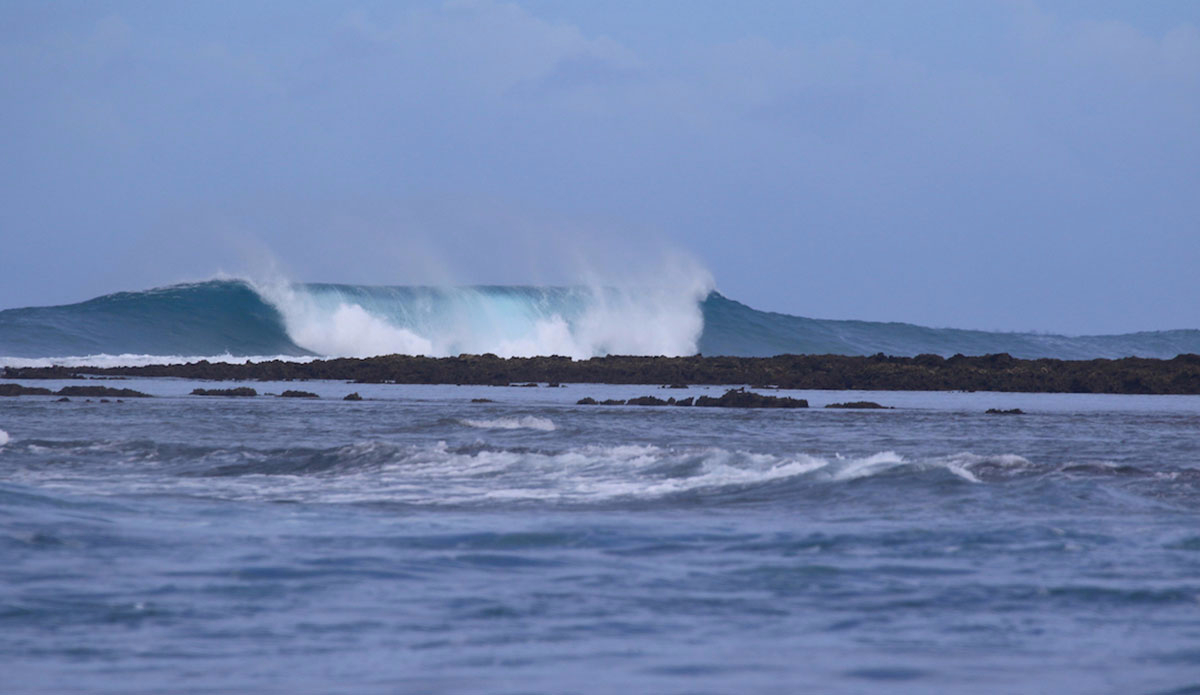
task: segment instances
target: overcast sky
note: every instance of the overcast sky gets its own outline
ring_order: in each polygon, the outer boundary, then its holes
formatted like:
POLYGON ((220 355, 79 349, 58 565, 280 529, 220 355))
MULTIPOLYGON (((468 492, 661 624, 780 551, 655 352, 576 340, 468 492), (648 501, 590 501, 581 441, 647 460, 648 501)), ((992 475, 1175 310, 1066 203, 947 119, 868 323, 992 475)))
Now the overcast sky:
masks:
POLYGON ((1200 1, 1139 2, 616 2, 25 2, 5 0, 0 15, 0 308, 73 302, 106 293, 254 270, 271 259, 295 280, 382 284, 430 283, 571 284, 585 264, 609 269, 678 248, 710 269, 720 292, 757 308, 816 317, 903 321, 936 326, 1094 333, 1200 326, 1200 1))

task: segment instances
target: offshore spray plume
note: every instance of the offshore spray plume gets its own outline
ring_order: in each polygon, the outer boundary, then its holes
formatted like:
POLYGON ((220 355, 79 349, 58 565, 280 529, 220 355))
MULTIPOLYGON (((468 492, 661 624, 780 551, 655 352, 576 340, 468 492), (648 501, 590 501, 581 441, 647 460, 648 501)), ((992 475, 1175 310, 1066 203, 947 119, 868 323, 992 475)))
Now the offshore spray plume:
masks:
POLYGON ((563 287, 531 286, 376 286, 292 283, 279 274, 251 281, 255 291, 279 310, 290 338, 298 345, 319 355, 361 357, 393 353, 435 356, 490 352, 502 356, 564 355, 579 359, 608 354, 664 355, 673 356, 694 354, 704 326, 701 304, 713 287, 712 275, 691 257, 673 252, 639 270, 619 273, 585 273, 585 284, 563 287))

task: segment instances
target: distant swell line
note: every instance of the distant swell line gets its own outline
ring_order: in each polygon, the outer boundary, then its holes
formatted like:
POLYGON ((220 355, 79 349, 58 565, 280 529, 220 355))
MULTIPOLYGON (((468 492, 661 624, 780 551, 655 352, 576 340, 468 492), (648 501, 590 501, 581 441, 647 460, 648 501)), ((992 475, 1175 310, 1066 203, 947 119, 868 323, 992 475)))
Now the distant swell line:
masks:
POLYGON ((0 366, 129 366, 200 361, 220 362, 312 359, 316 357, 363 357, 394 353, 436 356, 491 353, 503 356, 562 355, 580 359, 611 354, 771 356, 784 353, 861 355, 881 352, 898 356, 1008 353, 1019 358, 1093 359, 1137 356, 1169 359, 1183 353, 1200 353, 1200 330, 1180 330, 1082 337, 928 328, 905 324, 815 319, 758 311, 712 291, 711 279, 701 269, 667 274, 648 284, 607 287, 390 287, 220 280, 108 295, 73 305, 0 310, 0 366))

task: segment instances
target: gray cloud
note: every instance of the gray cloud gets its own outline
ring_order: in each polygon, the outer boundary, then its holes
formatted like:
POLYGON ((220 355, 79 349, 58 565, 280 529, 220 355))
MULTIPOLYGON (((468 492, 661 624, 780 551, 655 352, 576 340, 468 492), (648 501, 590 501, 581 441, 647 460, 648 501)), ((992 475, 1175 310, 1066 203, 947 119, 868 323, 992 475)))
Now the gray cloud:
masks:
POLYGON ((969 12, 947 4, 914 4, 906 14, 885 3, 762 12, 712 5, 700 20, 670 8, 615 5, 602 17, 554 6, 474 2, 370 6, 352 13, 333 5, 239 10, 189 5, 84 5, 53 17, 28 7, 0 11, 26 31, 10 31, 0 48, 0 98, 4 100, 0 224, 6 254, 25 259, 4 282, 0 306, 61 302, 253 265, 266 247, 298 278, 356 282, 570 282, 580 264, 563 260, 614 248, 612 265, 667 244, 689 250, 710 266, 723 292, 761 308, 819 316, 913 321, 932 325, 1095 332, 1198 325, 1190 299, 1200 290, 1200 168, 1200 35, 1188 13, 1139 13, 1137 4, 1096 11, 1081 5, 979 4, 969 12))

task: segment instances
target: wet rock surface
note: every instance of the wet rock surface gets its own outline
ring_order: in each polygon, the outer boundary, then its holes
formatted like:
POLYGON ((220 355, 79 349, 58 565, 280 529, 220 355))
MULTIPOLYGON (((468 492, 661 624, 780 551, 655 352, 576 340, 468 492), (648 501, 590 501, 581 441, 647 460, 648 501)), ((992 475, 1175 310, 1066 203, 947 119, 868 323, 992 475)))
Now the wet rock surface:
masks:
POLYGON ((765 384, 785 389, 979 391, 1078 393, 1200 394, 1200 355, 1181 355, 1169 360, 1137 358, 1083 360, 1021 359, 1002 354, 975 356, 920 355, 915 357, 818 355, 783 355, 767 358, 711 357, 648 357, 610 356, 579 360, 557 356, 504 359, 491 354, 441 358, 395 355, 359 359, 345 358, 299 362, 271 361, 237 364, 202 361, 187 364, 105 368, 71 367, 3 368, 4 379, 64 379, 82 376, 169 377, 202 380, 280 381, 318 379, 373 383, 494 385, 556 383, 711 385, 765 384))
POLYGON ((671 398, 665 400, 652 396, 637 397, 626 400, 611 399, 600 401, 590 397, 586 397, 577 401, 577 405, 606 405, 704 407, 745 408, 808 408, 808 400, 764 395, 738 389, 731 389, 719 397, 703 396, 678 400, 671 398))
POLYGON ((205 396, 232 397, 254 397, 258 395, 255 389, 248 387, 239 387, 230 389, 209 389, 197 388, 192 391, 190 395, 205 396))

